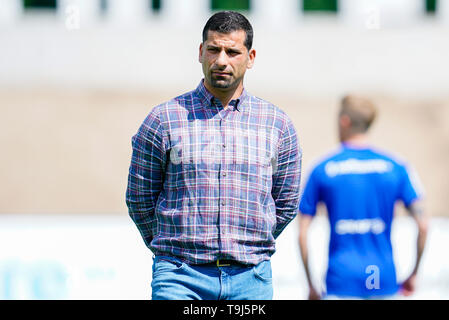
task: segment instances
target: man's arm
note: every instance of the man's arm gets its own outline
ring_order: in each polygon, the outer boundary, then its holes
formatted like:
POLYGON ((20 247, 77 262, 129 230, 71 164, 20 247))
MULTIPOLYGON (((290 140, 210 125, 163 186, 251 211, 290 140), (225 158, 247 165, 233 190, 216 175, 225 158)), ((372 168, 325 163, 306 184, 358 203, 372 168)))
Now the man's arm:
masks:
POLYGON ((289 120, 281 139, 277 157, 277 164, 273 169, 273 184, 271 193, 276 205, 276 218, 277 222, 274 237, 277 238, 285 227, 294 219, 298 212, 300 192, 301 166, 301 162, 302 156, 295 128, 289 120))
POLYGON ((157 227, 157 220, 154 214, 155 207, 160 193, 162 189, 165 172, 166 156, 164 149, 164 143, 162 126, 155 109, 153 109, 139 129, 137 133, 132 139, 132 145, 133 151, 129 170, 127 191, 126 192, 126 202, 129 210, 129 214, 140 232, 147 246, 149 246, 153 238, 154 231, 157 227))
POLYGON ((321 298, 319 292, 315 288, 312 281, 311 274, 309 269, 308 250, 308 242, 307 240, 309 227, 313 219, 313 216, 305 214, 301 214, 299 224, 299 245, 300 249, 301 257, 304 267, 309 288, 309 293, 308 300, 317 300, 321 298))
POLYGON ((410 276, 406 279, 402 285, 402 293, 407 296, 412 294, 415 290, 416 286, 416 278, 419 267, 421 260, 422 255, 424 251, 428 230, 428 219, 425 213, 423 204, 421 200, 416 200, 410 204, 407 209, 410 214, 416 222, 418 230, 417 242, 416 255, 415 265, 410 276))

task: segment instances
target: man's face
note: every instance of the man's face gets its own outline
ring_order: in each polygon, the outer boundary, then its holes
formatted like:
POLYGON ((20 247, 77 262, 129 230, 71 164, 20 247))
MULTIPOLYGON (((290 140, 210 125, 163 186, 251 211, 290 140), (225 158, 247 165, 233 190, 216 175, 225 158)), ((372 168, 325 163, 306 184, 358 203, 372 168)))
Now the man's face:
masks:
POLYGON ((244 44, 246 38, 246 34, 244 30, 240 30, 229 33, 222 33, 211 31, 208 32, 208 37, 206 41, 200 45, 199 54, 199 60, 202 66, 206 84, 213 88, 224 91, 231 90, 237 88, 243 79, 246 69, 250 69, 253 65, 255 57, 255 49, 248 51, 244 44))

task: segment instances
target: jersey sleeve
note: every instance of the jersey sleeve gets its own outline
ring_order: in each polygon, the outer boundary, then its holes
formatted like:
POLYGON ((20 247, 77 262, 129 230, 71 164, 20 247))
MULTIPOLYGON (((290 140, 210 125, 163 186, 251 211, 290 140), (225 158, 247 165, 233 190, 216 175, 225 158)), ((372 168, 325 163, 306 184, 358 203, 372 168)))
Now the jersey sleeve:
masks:
POLYGON ((399 198, 407 208, 414 200, 422 198, 424 193, 423 188, 418 175, 414 168, 407 165, 402 167, 402 181, 400 193, 399 198))
POLYGON ((316 167, 311 173, 308 178, 304 189, 301 197, 299 209, 302 214, 306 214, 314 216, 316 213, 316 209, 317 205, 320 200, 320 196, 319 175, 318 170, 316 167))

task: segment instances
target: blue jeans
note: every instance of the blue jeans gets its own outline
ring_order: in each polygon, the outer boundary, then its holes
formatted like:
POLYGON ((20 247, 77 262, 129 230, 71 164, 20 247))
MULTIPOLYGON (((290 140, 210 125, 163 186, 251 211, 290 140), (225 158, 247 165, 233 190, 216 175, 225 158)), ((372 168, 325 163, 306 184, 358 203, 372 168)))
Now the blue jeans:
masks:
POLYGON ((270 261, 264 261, 255 266, 229 266, 221 267, 213 266, 189 265, 174 257, 156 256, 153 261, 152 296, 152 300, 271 300, 273 296, 272 278, 271 265, 270 261))

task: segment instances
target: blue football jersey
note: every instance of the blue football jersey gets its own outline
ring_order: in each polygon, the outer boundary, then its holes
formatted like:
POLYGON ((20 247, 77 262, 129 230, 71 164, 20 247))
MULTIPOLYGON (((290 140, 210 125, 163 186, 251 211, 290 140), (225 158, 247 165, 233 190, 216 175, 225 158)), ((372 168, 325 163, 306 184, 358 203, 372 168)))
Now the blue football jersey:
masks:
POLYGON ((304 214, 315 215, 318 202, 323 202, 327 208, 331 232, 330 236, 328 268, 326 276, 326 288, 329 295, 364 297, 396 294, 399 287, 397 281, 390 236, 394 207, 397 200, 402 201, 407 207, 422 194, 415 175, 410 174, 407 166, 394 158, 371 148, 358 149, 342 143, 340 149, 316 165, 310 174, 302 195, 299 209, 304 214))

